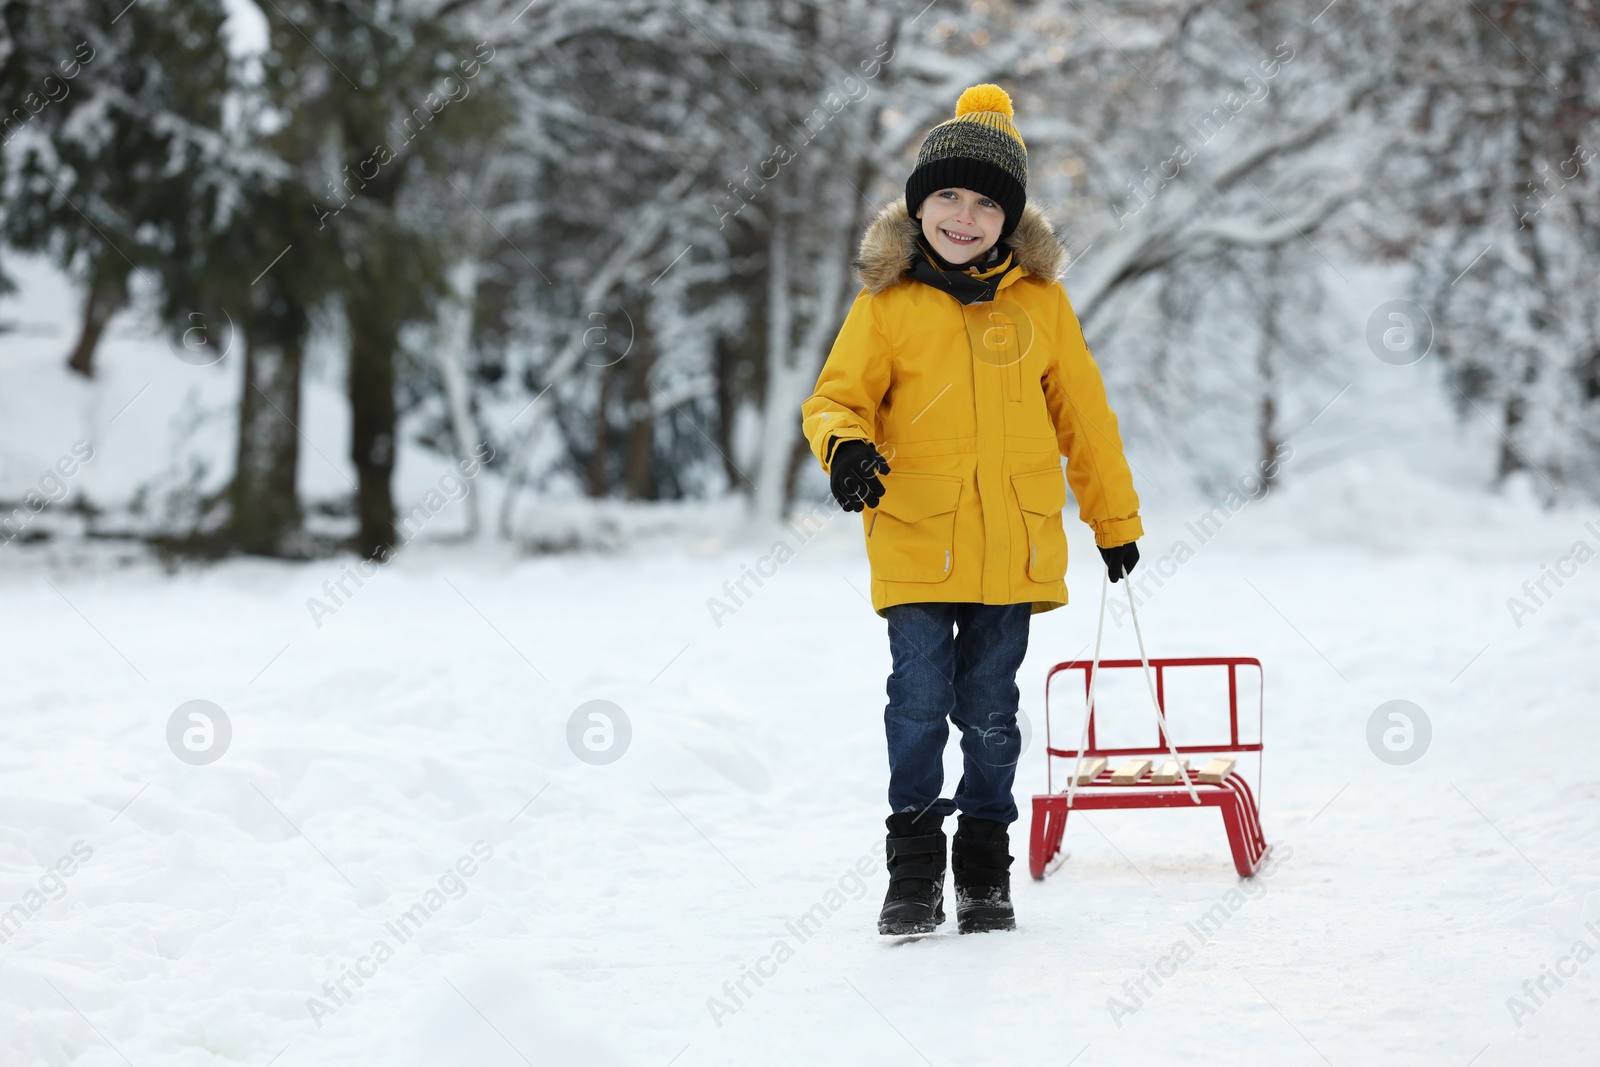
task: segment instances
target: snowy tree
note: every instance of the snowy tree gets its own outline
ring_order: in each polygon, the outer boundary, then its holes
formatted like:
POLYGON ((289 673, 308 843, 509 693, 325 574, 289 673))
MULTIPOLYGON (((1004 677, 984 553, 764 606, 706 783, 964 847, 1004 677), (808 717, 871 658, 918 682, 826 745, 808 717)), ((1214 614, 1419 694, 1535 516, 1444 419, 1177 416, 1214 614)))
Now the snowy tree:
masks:
POLYGON ((1203 488, 1264 462, 1338 390, 1343 345, 1331 310, 1362 263, 1410 266, 1465 418, 1487 418, 1503 439, 1498 474, 1529 468, 1549 492, 1599 491, 1600 324, 1588 292, 1600 238, 1593 215, 1595 27, 1589 9, 1540 0, 1460 9, 1441 0, 1346 0, 1313 12, 1270 1, 979 0, 959 7, 818 0, 549 0, 422 0, 261 5, 265 50, 246 72, 204 41, 222 32, 219 2, 152 0, 121 12, 94 0, 8 4, 1 80, 26 106, 7 123, 3 154, 7 241, 54 254, 85 286, 78 368, 140 271, 175 329, 218 308, 236 317, 246 374, 230 517, 217 536, 249 551, 296 551, 300 354, 318 312, 342 314, 347 332, 358 547, 371 555, 393 540, 392 471, 400 433, 461 458, 492 440, 510 484, 496 526, 511 537, 528 487, 642 501, 741 494, 756 522, 780 517, 802 484, 820 485, 797 419, 857 284, 850 263, 874 211, 899 193, 922 139, 967 85, 996 81, 1012 95, 1030 154, 1029 200, 1049 208, 1072 257, 1065 284, 1136 447, 1164 452, 1203 488), (95 56, 63 83, 52 47, 80 28, 95 56))
MULTIPOLYGON (((357 473, 357 550, 370 557, 385 553, 395 542, 392 477, 397 447, 396 373, 401 331, 408 323, 432 320, 436 303, 450 292, 446 271, 448 234, 433 229, 441 214, 412 204, 413 193, 429 198, 439 195, 434 185, 413 186, 424 172, 442 170, 458 146, 483 142, 505 118, 492 90, 495 48, 457 31, 457 24, 416 5, 286 2, 269 17, 273 43, 266 62, 266 80, 289 119, 273 138, 276 150, 293 165, 314 197, 303 208, 316 219, 315 254, 346 268, 332 280, 349 324, 348 392, 352 417, 351 458, 357 473)), ((297 261, 288 261, 283 270, 298 271, 297 261)))
POLYGON ((1396 81, 1407 91, 1405 120, 1416 133, 1417 154, 1393 161, 1392 177, 1405 191, 1424 304, 1431 310, 1438 351, 1450 367, 1450 382, 1463 417, 1492 425, 1501 440, 1496 478, 1526 469, 1547 501, 1571 490, 1600 496, 1600 314, 1592 295, 1600 265, 1600 215, 1595 211, 1596 170, 1600 165, 1600 74, 1592 60, 1600 44, 1600 27, 1590 6, 1535 0, 1525 3, 1485 3, 1468 12, 1440 3, 1417 3, 1410 26, 1415 62, 1396 71, 1396 81))
POLYGON ((216 45, 224 19, 223 5, 212 0, 156 0, 133 7, 107 0, 74 0, 48 3, 11 2, 4 9, 4 38, 0 42, 0 95, 18 103, 4 119, 3 238, 14 247, 48 254, 84 286, 80 334, 67 360, 72 371, 92 377, 97 344, 110 318, 128 303, 130 277, 141 274, 149 288, 159 288, 163 258, 171 251, 177 227, 196 223, 189 202, 195 191, 225 170, 222 108, 231 75, 228 52, 216 45))

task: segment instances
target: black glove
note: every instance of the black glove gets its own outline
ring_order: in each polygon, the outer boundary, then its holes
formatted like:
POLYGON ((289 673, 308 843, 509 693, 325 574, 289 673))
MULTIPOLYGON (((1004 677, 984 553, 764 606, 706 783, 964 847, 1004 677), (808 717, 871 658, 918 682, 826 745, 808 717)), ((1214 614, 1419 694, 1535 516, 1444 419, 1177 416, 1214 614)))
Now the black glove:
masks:
POLYGON ((885 492, 877 473, 889 474, 890 468, 887 461, 870 442, 859 439, 848 439, 836 444, 830 466, 830 489, 839 506, 846 511, 859 512, 865 507, 875 508, 885 492))
POLYGON ((1139 554, 1135 541, 1111 548, 1098 548, 1106 564, 1110 581, 1114 583, 1124 576, 1130 574, 1139 560, 1139 554))

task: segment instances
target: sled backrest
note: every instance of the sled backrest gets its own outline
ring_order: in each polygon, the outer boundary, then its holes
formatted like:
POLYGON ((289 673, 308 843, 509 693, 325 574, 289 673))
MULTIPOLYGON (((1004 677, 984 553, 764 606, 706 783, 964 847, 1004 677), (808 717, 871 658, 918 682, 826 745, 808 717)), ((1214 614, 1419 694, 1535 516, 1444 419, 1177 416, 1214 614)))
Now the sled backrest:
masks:
MULTIPOLYGON (((1264 674, 1259 660, 1253 657, 1180 657, 1151 659, 1149 663, 1154 675, 1157 701, 1168 721, 1172 724, 1172 711, 1166 703, 1166 672, 1175 669, 1208 667, 1225 668, 1228 690, 1228 737, 1215 743, 1174 745, 1179 755, 1197 753, 1261 753, 1264 710, 1264 674), (1254 668, 1258 681, 1257 722, 1253 741, 1241 739, 1238 691, 1240 667, 1254 668)), ((1074 711, 1067 717, 1081 728, 1083 702, 1087 700, 1093 666, 1092 660, 1074 660, 1055 664, 1047 674, 1045 707, 1047 755, 1066 759, 1137 756, 1163 756, 1169 753, 1168 739, 1151 714, 1150 719, 1154 740, 1147 746, 1102 747, 1098 744, 1096 718, 1100 708, 1091 709, 1086 744, 1081 752, 1074 748, 1056 747, 1052 739, 1051 704, 1051 682, 1059 672, 1082 671, 1083 689, 1066 705, 1074 711)), ((1099 670, 1142 669, 1139 659, 1100 660, 1099 670)), ((1067 742, 1076 746, 1078 738, 1072 735, 1067 742)))

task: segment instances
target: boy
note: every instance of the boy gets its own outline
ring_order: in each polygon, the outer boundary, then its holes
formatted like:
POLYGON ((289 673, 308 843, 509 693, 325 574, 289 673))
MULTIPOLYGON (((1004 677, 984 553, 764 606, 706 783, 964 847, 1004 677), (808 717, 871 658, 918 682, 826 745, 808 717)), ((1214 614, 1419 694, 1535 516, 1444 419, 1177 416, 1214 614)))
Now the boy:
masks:
POLYGON ((961 94, 955 118, 934 127, 924 140, 904 198, 883 208, 862 239, 856 266, 863 283, 802 413, 804 431, 842 508, 863 513, 874 610, 888 621, 892 665, 885 718, 890 770, 886 849, 890 883, 879 921, 880 934, 930 933, 944 920, 945 816, 960 811, 950 853, 960 933, 1014 929, 1007 827, 1019 817, 1011 791, 1020 747, 1015 676, 1026 651, 1029 616, 1066 603, 1063 457, 1082 520, 1091 526, 1112 582, 1130 572, 1138 558, 1139 504, 1099 373, 1058 277, 1067 255, 1041 208, 1026 203, 1026 148, 1012 121, 1012 101, 997 85, 978 85, 961 94), (940 798, 948 718, 961 729, 964 772, 952 799, 940 798))

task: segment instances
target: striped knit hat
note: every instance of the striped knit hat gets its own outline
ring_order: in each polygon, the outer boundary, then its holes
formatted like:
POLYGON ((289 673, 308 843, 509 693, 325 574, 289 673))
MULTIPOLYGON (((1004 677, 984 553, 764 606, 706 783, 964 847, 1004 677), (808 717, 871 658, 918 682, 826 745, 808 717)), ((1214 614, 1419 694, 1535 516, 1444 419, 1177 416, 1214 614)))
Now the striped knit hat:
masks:
POLYGON ((1000 239, 1008 238, 1019 222, 1026 202, 1027 149, 1013 122, 1013 108, 1009 95, 997 85, 981 84, 966 89, 958 100, 955 117, 934 127, 925 138, 918 153, 916 166, 906 183, 906 209, 913 217, 927 196, 943 188, 966 188, 989 197, 1002 207, 1005 217, 1000 239))

